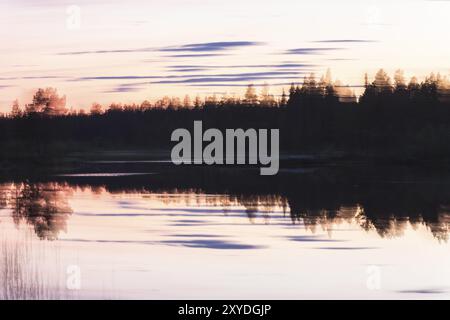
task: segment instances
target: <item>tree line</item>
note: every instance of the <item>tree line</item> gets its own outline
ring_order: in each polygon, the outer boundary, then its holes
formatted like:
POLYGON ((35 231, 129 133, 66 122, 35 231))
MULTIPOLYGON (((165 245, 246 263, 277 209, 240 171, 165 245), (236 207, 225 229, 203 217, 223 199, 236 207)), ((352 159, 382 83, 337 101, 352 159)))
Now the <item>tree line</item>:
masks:
POLYGON ((121 148, 170 148, 170 133, 177 128, 191 128, 194 120, 202 120, 205 127, 224 128, 280 128, 280 147, 283 152, 308 153, 334 155, 342 154, 354 157, 401 157, 411 159, 442 159, 450 157, 450 84, 448 79, 438 74, 432 74, 420 82, 414 77, 407 81, 402 70, 395 71, 392 80, 384 70, 379 70, 371 82, 366 74, 362 95, 357 99, 352 88, 332 80, 330 72, 319 78, 313 75, 305 76, 301 84, 297 85, 292 84, 288 91, 276 96, 270 93, 268 85, 264 85, 258 94, 254 85, 249 85, 243 97, 225 96, 219 98, 214 95, 202 99, 198 96, 193 99, 186 95, 184 99, 165 97, 154 102, 144 101, 139 104, 121 104, 113 103, 106 107, 94 102, 88 112, 66 108, 66 96, 62 96, 53 88, 38 89, 34 95, 31 103, 20 106, 17 100, 13 103, 10 113, 0 117, 0 132, 2 139, 3 158, 14 156, 18 158, 31 155, 42 156, 94 148, 116 149, 121 148))

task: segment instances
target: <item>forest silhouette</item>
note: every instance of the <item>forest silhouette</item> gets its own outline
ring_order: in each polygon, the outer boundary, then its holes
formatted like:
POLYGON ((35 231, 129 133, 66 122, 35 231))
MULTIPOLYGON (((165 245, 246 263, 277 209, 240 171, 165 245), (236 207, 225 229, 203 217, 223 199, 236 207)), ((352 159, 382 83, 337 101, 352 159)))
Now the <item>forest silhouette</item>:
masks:
POLYGON ((400 69, 396 72, 392 80, 385 71, 379 70, 372 82, 365 76, 364 92, 357 100, 351 87, 343 85, 338 81, 333 82, 329 71, 318 80, 313 74, 304 77, 302 85, 293 85, 279 97, 271 95, 266 84, 259 94, 253 85, 249 85, 243 98, 225 96, 219 99, 215 96, 190 100, 189 95, 182 99, 165 97, 153 103, 145 101, 140 104, 112 104, 106 107, 94 102, 89 112, 68 110, 65 96, 60 96, 55 88, 37 89, 31 103, 20 106, 17 100, 12 105, 11 112, 0 117, 0 128, 3 161, 15 161, 35 159, 41 162, 47 162, 72 152, 100 150, 139 149, 171 149, 170 135, 176 128, 192 128, 193 120, 202 120, 205 130, 212 127, 220 129, 233 128, 280 128, 280 149, 282 153, 321 155, 327 157, 347 157, 355 159, 378 159, 408 161, 442 161, 450 158, 450 81, 438 74, 432 74, 420 82, 414 76, 408 83, 400 69))

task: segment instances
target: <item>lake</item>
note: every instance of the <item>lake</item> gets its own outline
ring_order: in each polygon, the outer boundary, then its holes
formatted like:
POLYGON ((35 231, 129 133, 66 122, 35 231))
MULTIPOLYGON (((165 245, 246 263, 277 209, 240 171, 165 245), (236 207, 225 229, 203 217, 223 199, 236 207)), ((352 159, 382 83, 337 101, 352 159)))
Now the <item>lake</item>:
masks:
POLYGON ((141 161, 98 161, 86 171, 86 166, 72 172, 59 172, 43 175, 5 176, 0 179, 0 278, 2 299, 380 299, 450 299, 450 248, 448 238, 450 222, 450 171, 445 168, 422 168, 361 165, 357 164, 290 167, 282 169, 275 177, 260 177, 256 168, 243 169, 237 168, 172 167, 168 164, 141 161))

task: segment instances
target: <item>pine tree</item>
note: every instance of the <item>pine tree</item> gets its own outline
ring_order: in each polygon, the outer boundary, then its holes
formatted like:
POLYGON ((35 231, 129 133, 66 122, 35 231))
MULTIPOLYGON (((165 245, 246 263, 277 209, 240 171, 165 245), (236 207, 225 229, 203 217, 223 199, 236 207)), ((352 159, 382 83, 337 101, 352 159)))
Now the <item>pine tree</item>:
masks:
POLYGON ((22 110, 20 108, 18 100, 17 99, 13 101, 13 103, 11 111, 11 116, 14 118, 20 117, 22 114, 22 110))

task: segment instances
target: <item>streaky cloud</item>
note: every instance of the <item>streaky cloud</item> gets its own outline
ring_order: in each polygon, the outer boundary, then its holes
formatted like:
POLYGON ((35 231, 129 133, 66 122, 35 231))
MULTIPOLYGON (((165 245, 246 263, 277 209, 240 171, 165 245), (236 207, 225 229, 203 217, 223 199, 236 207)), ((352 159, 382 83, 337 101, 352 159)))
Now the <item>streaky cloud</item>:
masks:
POLYGON ((276 68, 285 69, 296 68, 313 67, 313 64, 303 63, 283 63, 279 64, 265 64, 243 65, 173 65, 166 68, 172 71, 184 72, 193 71, 202 71, 214 69, 224 69, 247 68, 276 68))
POLYGON ((303 74, 303 72, 301 71, 263 71, 259 72, 252 72, 244 73, 224 74, 203 75, 193 75, 202 77, 204 76, 225 77, 230 77, 251 76, 262 76, 287 75, 296 75, 303 74))
MULTIPOLYGON (((205 88, 212 87, 237 87, 239 88, 248 86, 248 83, 244 84, 222 83, 204 83, 200 84, 189 84, 186 86, 193 87, 205 88)), ((297 81, 290 81, 292 82, 287 82, 267 83, 271 86, 289 86, 294 83, 296 85, 301 83, 297 81)), ((265 84, 251 84, 255 87, 261 87, 267 85, 265 84)), ((280 79, 275 79, 278 80, 280 79)))
POLYGON ((426 289, 421 289, 405 290, 401 290, 397 291, 398 293, 407 294, 442 294, 447 292, 447 290, 440 288, 424 288, 426 289))
POLYGON ((226 54, 206 53, 208 54, 181 54, 167 55, 163 57, 170 58, 194 58, 211 57, 226 56, 226 54))
POLYGON ((56 54, 59 55, 79 55, 94 54, 98 54, 119 53, 129 53, 144 52, 148 52, 155 51, 155 48, 138 48, 136 49, 123 49, 103 50, 85 51, 81 51, 61 52, 56 54))
POLYGON ((166 77, 158 76, 139 76, 127 75, 125 76, 99 76, 85 77, 81 77, 69 80, 70 81, 81 81, 100 80, 129 80, 150 79, 159 79, 164 78, 166 77))
POLYGON ((344 48, 326 47, 324 48, 300 48, 290 49, 286 51, 285 50, 285 54, 298 55, 304 55, 319 54, 317 55, 323 54, 326 52, 345 49, 344 48))
POLYGON ((148 83, 140 83, 136 84, 121 84, 117 86, 116 86, 110 90, 104 91, 104 93, 120 93, 135 92, 139 91, 143 89, 142 85, 146 84, 148 83))
POLYGON ((296 79, 299 77, 295 76, 282 77, 278 76, 243 76, 239 77, 212 77, 196 78, 192 78, 180 80, 165 80, 153 82, 151 83, 156 84, 179 84, 200 83, 228 82, 256 81, 265 80, 280 80, 281 78, 286 79, 296 79))
POLYGON ((0 81, 4 81, 21 80, 27 80, 52 79, 61 79, 68 78, 65 76, 22 76, 20 77, 12 77, 0 78, 0 81))
POLYGON ((188 44, 180 46, 168 47, 160 49, 159 51, 166 52, 208 52, 221 51, 234 48, 242 47, 255 46, 264 44, 260 42, 248 41, 230 41, 228 42, 216 42, 200 43, 188 44))
POLYGON ((182 68, 178 69, 174 68, 176 69, 169 69, 169 71, 180 72, 193 72, 206 71, 214 68, 182 68))
POLYGON ((287 239, 292 241, 299 242, 341 242, 345 240, 328 239, 325 239, 318 236, 288 236, 287 239))
MULTIPOLYGON (((254 46, 264 44, 260 42, 248 41, 232 41, 230 42, 211 42, 201 43, 187 44, 179 46, 165 47, 161 48, 151 47, 147 47, 131 49, 120 49, 102 50, 80 51, 59 52, 57 55, 76 55, 97 54, 120 53, 127 53, 150 52, 214 52, 221 51, 229 49, 243 47, 254 46)), ((169 57, 192 57, 185 55, 175 55, 169 57)), ((198 54, 197 56, 201 56, 205 57, 207 54, 198 54)))
POLYGON ((176 245, 193 248, 213 249, 228 250, 241 250, 262 249, 266 246, 257 245, 243 244, 234 242, 208 239, 209 240, 201 239, 197 239, 195 240, 184 240, 186 241, 178 240, 171 240, 161 241, 162 244, 171 245, 176 245))
POLYGON ((244 73, 224 74, 225 73, 217 74, 211 74, 207 75, 201 74, 188 74, 178 75, 156 76, 147 75, 141 76, 128 75, 122 76, 101 76, 81 77, 68 80, 70 81, 81 81, 104 80, 124 80, 161 79, 179 79, 192 78, 215 77, 226 77, 232 78, 246 76, 258 76, 293 75, 297 75, 302 74, 305 72, 297 71, 286 71, 282 71, 260 72, 244 73))
POLYGON ((29 80, 40 79, 60 79, 67 78, 64 76, 23 76, 25 77, 21 77, 21 79, 29 80))

